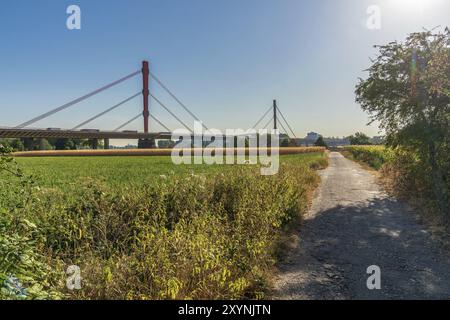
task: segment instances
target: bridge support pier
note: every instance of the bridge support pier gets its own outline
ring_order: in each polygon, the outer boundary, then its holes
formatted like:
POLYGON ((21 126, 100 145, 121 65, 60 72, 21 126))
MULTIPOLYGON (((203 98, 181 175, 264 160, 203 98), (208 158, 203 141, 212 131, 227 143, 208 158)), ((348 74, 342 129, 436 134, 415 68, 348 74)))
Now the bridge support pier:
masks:
POLYGON ((95 150, 98 149, 98 139, 95 138, 91 140, 91 148, 95 150))
POLYGON ((109 138, 105 138, 104 141, 104 149, 109 149, 110 147, 109 143, 110 144, 109 138))
POLYGON ((23 137, 22 142, 26 151, 33 151, 34 149, 34 139, 32 138, 24 138, 23 137))
POLYGON ((156 148, 156 146, 155 139, 139 139, 138 144, 138 148, 141 149, 151 149, 156 148))
POLYGON ((277 104, 276 100, 273 100, 273 110, 274 130, 278 129, 277 128, 277 104))
POLYGON ((147 61, 143 61, 142 64, 143 87, 142 93, 143 95, 143 106, 144 128, 144 132, 147 133, 149 132, 149 114, 150 116, 149 109, 149 62, 147 61))

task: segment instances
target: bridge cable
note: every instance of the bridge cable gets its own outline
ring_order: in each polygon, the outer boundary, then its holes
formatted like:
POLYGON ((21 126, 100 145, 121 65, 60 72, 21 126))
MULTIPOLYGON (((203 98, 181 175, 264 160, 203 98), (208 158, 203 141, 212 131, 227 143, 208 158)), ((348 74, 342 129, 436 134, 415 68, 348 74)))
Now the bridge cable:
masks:
POLYGON ((188 112, 193 118, 199 122, 201 122, 203 127, 207 130, 208 130, 208 127, 193 113, 171 92, 154 74, 150 72, 150 76, 170 95, 180 106, 184 108, 184 110, 188 112))
POLYGON ((287 135, 287 130, 286 129, 283 125, 281 121, 278 119, 277 122, 282 128, 287 136, 289 137, 288 133, 287 135))
POLYGON ((272 116, 267 123, 263 128, 266 128, 274 118, 273 116, 272 116))
POLYGON ((150 92, 150 96, 161 106, 169 113, 181 124, 187 129, 191 132, 193 131, 179 118, 157 98, 152 94, 150 92))
POLYGON ((113 106, 94 116, 89 119, 78 125, 72 129, 70 130, 76 130, 85 125, 100 117, 109 112, 115 109, 129 101, 141 95, 143 93, 139 92, 138 93, 124 100, 113 106))
POLYGON ((252 128, 256 128, 259 124, 272 109, 272 105, 256 123, 252 128))
POLYGON ((291 127, 284 116, 280 109, 279 109, 277 105, 277 109, 285 122, 293 135, 294 138, 297 138, 291 127))
POLYGON ((141 73, 141 69, 111 83, 104 86, 94 91, 74 100, 45 113, 30 120, 19 125, 14 128, 23 128, 28 126, 38 121, 48 117, 71 106, 76 104, 101 92, 110 88, 135 76, 141 73))
POLYGON ((158 119, 153 115, 151 113, 150 116, 152 118, 163 127, 169 132, 171 132, 171 130, 166 126, 158 119))
POLYGON ((113 130, 115 132, 121 129, 132 122, 136 120, 143 115, 141 114, 143 113, 139 113, 139 114, 131 119, 120 126, 113 130))

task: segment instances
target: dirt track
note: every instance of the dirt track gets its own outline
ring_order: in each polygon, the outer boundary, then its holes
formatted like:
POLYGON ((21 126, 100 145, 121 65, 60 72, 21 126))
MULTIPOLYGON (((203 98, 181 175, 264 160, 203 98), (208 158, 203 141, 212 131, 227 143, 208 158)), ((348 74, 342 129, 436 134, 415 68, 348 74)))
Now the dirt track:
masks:
POLYGON ((276 279, 274 298, 281 299, 450 299, 450 255, 441 251, 426 230, 417 221, 406 205, 386 195, 377 183, 376 178, 357 164, 345 158, 340 153, 332 152, 330 156, 330 166, 321 173, 322 183, 318 189, 311 209, 299 231, 300 243, 283 265, 279 266, 279 273, 276 279), (381 269, 381 290, 368 290, 366 283, 368 276, 366 270, 369 265, 378 265, 381 269))

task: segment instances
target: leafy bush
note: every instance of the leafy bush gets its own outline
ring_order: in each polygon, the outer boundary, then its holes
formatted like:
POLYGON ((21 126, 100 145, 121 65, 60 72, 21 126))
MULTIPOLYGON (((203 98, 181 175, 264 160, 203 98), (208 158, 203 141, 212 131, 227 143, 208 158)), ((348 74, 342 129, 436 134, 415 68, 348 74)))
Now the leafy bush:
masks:
POLYGON ((391 159, 393 155, 390 149, 386 148, 383 146, 347 146, 343 148, 345 154, 356 160, 361 161, 367 164, 374 169, 378 170, 387 162, 391 159))
POLYGON ((372 145, 370 137, 365 134, 361 132, 356 132, 355 134, 348 137, 348 141, 349 140, 351 145, 372 145))
POLYGON ((31 178, 24 175, 15 162, 9 155, 10 149, 0 145, 0 178, 6 175, 13 176, 17 183, 8 183, 7 179, 0 179, 0 288, 0 299, 35 299, 58 298, 62 295, 53 289, 55 273, 47 263, 46 258, 37 248, 40 238, 37 226, 24 217, 24 209, 28 206, 32 183, 31 178))
MULTIPOLYGON (((439 205, 433 187, 432 171, 430 167, 422 161, 419 155, 411 151, 398 148, 394 151, 394 155, 389 162, 384 165, 381 170, 382 175, 390 190, 399 196, 408 199, 413 200, 413 202, 421 207, 423 212, 432 213, 435 217, 436 222, 440 224, 449 224, 442 215, 438 216, 439 210, 439 205)), ((450 169, 445 172, 447 190, 450 190, 450 169)), ((450 200, 447 204, 450 205, 450 200)))
POLYGON ((318 147, 327 147, 327 145, 324 140, 322 136, 319 136, 319 137, 316 141, 314 145, 318 147))

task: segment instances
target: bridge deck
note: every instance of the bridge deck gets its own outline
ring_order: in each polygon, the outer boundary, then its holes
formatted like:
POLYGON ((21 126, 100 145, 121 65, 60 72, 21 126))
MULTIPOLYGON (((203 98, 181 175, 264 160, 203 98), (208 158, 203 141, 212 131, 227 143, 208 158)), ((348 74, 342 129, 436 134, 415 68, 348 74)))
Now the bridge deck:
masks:
POLYGON ((83 139, 150 139, 171 139, 171 132, 146 133, 142 132, 128 132, 124 131, 120 132, 110 131, 84 130, 49 129, 3 128, 0 127, 0 138, 60 138, 83 139))

